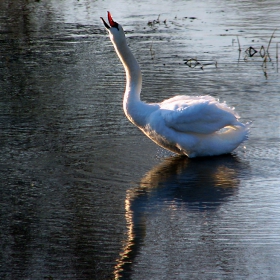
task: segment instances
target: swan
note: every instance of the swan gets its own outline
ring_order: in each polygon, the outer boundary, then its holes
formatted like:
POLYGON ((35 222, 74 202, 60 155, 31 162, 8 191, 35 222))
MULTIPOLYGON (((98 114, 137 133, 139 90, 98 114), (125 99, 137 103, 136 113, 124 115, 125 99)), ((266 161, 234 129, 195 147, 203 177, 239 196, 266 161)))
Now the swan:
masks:
POLYGON ((205 156, 212 156, 231 153, 235 149, 244 141, 248 138, 249 130, 249 123, 245 124, 238 121, 239 115, 235 112, 233 108, 228 107, 225 102, 221 103, 211 96, 190 96, 182 95, 172 97, 159 103, 146 103, 140 100, 140 96, 142 84, 142 77, 140 67, 127 44, 125 34, 122 26, 113 20, 110 12, 108 10, 108 20, 109 24, 101 17, 102 22, 108 31, 115 50, 120 60, 124 67, 126 75, 126 87, 123 99, 123 109, 127 118, 136 126, 148 137, 157 144, 163 148, 175 153, 188 156, 189 158, 205 156))

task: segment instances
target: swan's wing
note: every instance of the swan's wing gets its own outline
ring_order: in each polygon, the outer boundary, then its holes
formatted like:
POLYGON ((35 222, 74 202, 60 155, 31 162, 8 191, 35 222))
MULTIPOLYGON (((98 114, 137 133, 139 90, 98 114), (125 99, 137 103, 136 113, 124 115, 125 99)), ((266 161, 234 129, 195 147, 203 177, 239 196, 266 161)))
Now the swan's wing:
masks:
POLYGON ((226 126, 240 124, 237 120, 239 117, 235 111, 224 103, 220 103, 214 98, 210 96, 191 97, 189 96, 176 96, 176 97, 163 101, 160 105, 161 114, 167 126, 175 130, 182 132, 189 132, 207 134, 217 131, 226 126))

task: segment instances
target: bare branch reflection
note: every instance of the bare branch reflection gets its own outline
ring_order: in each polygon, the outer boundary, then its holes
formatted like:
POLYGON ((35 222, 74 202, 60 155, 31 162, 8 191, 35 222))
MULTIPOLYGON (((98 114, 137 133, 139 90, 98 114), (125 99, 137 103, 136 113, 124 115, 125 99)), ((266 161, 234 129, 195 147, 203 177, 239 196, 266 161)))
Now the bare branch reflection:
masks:
POLYGON ((216 157, 191 159, 179 156, 168 158, 148 172, 141 180, 138 186, 127 191, 125 203, 126 210, 127 230, 127 240, 125 241, 124 248, 119 258, 115 267, 115 279, 129 279, 131 276, 133 263, 140 250, 145 238, 146 223, 145 219, 147 211, 152 208, 157 206, 161 202, 169 201, 168 205, 172 205, 172 210, 176 211, 183 208, 187 211, 214 211, 231 196, 236 194, 241 179, 247 177, 249 168, 247 164, 240 161, 237 157, 230 155, 216 157))

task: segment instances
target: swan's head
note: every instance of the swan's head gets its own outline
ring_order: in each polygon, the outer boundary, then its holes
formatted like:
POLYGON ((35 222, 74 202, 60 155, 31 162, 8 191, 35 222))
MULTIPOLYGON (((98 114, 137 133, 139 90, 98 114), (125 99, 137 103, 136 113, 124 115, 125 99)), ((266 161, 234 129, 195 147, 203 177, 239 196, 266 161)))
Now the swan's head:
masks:
POLYGON ((125 40, 125 34, 123 29, 122 26, 113 20, 110 12, 108 10, 108 19, 109 25, 101 16, 101 20, 102 20, 105 27, 108 31, 110 35, 110 39, 113 40, 111 41, 117 43, 122 41, 125 40))

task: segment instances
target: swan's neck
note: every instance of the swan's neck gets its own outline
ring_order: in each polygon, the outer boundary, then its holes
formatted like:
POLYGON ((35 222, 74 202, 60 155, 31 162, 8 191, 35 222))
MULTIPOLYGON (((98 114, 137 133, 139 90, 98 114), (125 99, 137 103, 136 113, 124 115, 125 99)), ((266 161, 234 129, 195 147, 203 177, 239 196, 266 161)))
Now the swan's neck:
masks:
POLYGON ((139 115, 144 111, 140 109, 146 103, 141 103, 140 96, 142 84, 142 76, 140 68, 135 58, 127 45, 125 40, 118 42, 112 41, 118 56, 123 64, 126 74, 126 89, 124 95, 123 104, 123 108, 125 113, 130 120, 137 125, 141 125, 139 123, 142 117, 143 121, 143 116, 139 115))
POLYGON ((138 63, 129 48, 126 43, 126 41, 116 42, 113 41, 113 44, 117 53, 117 54, 121 61, 124 67, 126 74, 126 87, 125 96, 128 100, 129 101, 140 101, 140 95, 142 84, 142 77, 140 68, 138 63))

